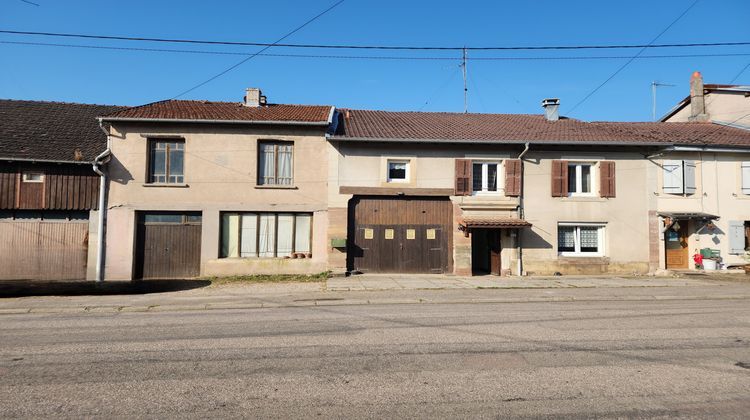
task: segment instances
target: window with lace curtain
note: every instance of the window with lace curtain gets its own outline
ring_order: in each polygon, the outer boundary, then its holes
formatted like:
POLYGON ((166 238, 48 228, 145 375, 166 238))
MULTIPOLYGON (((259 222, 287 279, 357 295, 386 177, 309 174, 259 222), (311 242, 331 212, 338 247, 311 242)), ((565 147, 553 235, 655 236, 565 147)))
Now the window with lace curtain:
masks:
POLYGON ((220 258, 279 258, 288 257, 295 253, 310 254, 311 250, 312 214, 306 213, 240 213, 229 212, 221 214, 221 243, 220 258))
POLYGON ((582 224, 560 223, 558 226, 558 253, 563 256, 604 256, 604 225, 600 224, 582 224))
POLYGON ((293 186, 293 142, 267 141, 260 141, 258 149, 258 185, 267 186, 293 186))

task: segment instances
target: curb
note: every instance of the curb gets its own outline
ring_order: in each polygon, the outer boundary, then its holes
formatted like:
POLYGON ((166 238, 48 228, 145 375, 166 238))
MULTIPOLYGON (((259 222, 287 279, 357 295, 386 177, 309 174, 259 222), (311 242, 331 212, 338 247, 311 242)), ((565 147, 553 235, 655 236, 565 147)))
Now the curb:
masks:
POLYGON ((343 299, 339 300, 321 299, 300 300, 289 302, 237 303, 228 303, 184 305, 119 306, 79 306, 0 308, 0 315, 41 314, 90 314, 145 313, 180 312, 193 311, 270 309, 295 307, 383 305, 432 304, 499 304, 585 302, 610 302, 661 301, 720 300, 750 300, 750 295, 715 295, 713 296, 603 296, 584 297, 564 296, 534 297, 510 299, 475 298, 467 299, 440 300, 417 298, 395 299, 343 299))

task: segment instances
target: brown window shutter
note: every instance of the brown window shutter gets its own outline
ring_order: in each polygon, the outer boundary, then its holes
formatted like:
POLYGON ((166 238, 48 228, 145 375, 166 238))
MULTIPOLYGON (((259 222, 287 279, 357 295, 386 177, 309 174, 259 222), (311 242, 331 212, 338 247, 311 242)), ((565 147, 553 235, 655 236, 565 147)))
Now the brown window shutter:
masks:
POLYGON ((611 161, 602 161, 599 163, 600 169, 600 196, 607 198, 612 198, 616 197, 615 166, 615 162, 611 161))
POLYGON ((467 159, 455 159, 455 195, 462 196, 471 195, 472 191, 471 173, 472 165, 471 160, 467 159))
POLYGON ((552 197, 567 197, 568 193, 567 186, 568 188, 568 169, 567 171, 568 162, 564 160, 552 160, 552 175, 551 179, 552 183, 551 193, 552 197))
POLYGON ((515 197, 520 195, 522 170, 522 162, 518 159, 510 159, 505 161, 505 195, 515 197))

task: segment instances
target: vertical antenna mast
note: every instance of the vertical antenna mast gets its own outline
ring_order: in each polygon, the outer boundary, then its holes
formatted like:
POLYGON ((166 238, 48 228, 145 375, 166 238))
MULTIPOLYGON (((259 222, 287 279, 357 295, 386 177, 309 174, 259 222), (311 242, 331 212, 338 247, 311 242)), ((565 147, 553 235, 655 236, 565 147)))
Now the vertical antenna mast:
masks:
POLYGON ((652 121, 656 122, 656 108, 657 102, 656 98, 657 94, 657 88, 660 87, 672 87, 676 85, 671 84, 667 84, 661 83, 657 81, 652 81, 651 85, 652 89, 652 121))
POLYGON ((464 113, 468 113, 467 88, 467 51, 465 47, 463 49, 463 55, 462 66, 463 74, 464 94, 464 113))

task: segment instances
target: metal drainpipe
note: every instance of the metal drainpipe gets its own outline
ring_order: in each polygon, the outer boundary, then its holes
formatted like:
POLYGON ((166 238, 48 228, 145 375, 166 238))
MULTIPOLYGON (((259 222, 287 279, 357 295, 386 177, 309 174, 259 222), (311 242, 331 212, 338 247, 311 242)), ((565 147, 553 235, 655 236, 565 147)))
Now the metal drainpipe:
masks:
MULTIPOLYGON (((520 161, 521 165, 520 190, 519 193, 519 204, 518 211, 520 219, 524 219, 524 204, 523 206, 524 179, 525 175, 523 161, 522 159, 529 150, 531 144, 527 142, 525 145, 524 149, 518 157, 520 161)), ((523 255, 522 246, 522 230, 519 228, 516 235, 518 251, 518 259, 517 264, 518 276, 522 276, 523 270, 523 264, 522 259, 523 255)))
POLYGON ((107 148, 95 158, 92 164, 93 169, 100 177, 100 182, 98 206, 99 213, 98 214, 97 249, 96 274, 96 282, 104 282, 104 248, 105 234, 106 212, 106 193, 107 173, 101 170, 101 165, 105 164, 105 159, 109 157, 111 153, 109 132, 103 127, 102 120, 99 118, 99 127, 105 133, 107 140, 107 148))

